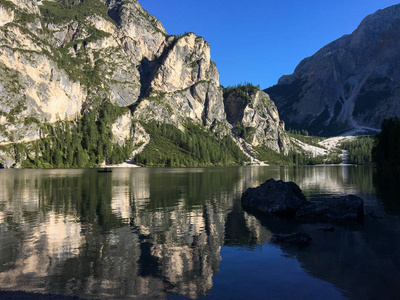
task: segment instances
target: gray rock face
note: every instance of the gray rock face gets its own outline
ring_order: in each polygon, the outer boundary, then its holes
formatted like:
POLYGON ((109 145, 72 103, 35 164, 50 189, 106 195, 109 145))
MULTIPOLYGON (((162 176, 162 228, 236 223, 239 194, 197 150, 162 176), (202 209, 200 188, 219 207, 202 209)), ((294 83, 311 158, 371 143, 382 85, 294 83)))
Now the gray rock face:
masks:
POLYGON ((148 85, 142 88, 144 98, 139 101, 134 113, 134 118, 145 121, 151 119, 172 124, 178 127, 183 123, 189 120, 211 128, 217 129, 226 134, 228 133, 228 125, 224 109, 222 90, 219 85, 219 75, 215 63, 210 60, 210 45, 202 38, 197 36, 193 33, 188 33, 170 41, 160 60, 155 62, 148 62, 150 68, 144 76, 148 85))
POLYGON ((284 129, 284 122, 280 120, 278 111, 275 105, 271 100, 268 94, 262 91, 255 89, 251 91, 239 91, 240 87, 224 95, 224 104, 228 122, 234 127, 236 134, 240 135, 252 146, 266 146, 277 152, 288 153, 290 146, 290 141, 284 129), (240 134, 236 128, 239 123, 243 131, 240 134))
POLYGON ((266 90, 278 107, 282 118, 289 127, 305 129, 314 134, 337 134, 356 127, 366 127, 379 128, 383 119, 395 116, 400 116, 400 89, 398 83, 400 79, 400 54, 399 50, 400 28, 400 5, 395 5, 366 17, 359 26, 351 35, 347 35, 329 44, 310 57, 303 60, 296 68, 293 74, 282 76, 277 85, 266 90))
POLYGON ((294 182, 284 182, 279 180, 269 179, 258 187, 254 188, 250 188, 245 191, 242 196, 242 205, 246 208, 253 209, 270 214, 295 217, 299 219, 308 220, 319 220, 324 221, 328 220, 345 221, 350 221, 361 220, 364 214, 363 205, 363 200, 355 195, 350 195, 329 199, 319 203, 312 203, 307 201, 300 188, 294 182))

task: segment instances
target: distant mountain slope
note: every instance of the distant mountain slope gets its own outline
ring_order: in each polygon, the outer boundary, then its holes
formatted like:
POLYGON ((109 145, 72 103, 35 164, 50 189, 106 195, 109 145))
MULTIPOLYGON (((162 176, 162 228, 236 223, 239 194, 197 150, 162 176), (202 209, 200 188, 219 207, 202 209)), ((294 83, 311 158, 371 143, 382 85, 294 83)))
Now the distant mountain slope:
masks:
POLYGON ((307 129, 310 133, 324 135, 336 135, 358 127, 366 127, 379 128, 383 119, 394 116, 400 116, 400 4, 386 8, 366 17, 352 34, 346 35, 322 48, 312 56, 305 59, 297 66, 293 74, 281 77, 278 84, 265 90, 276 104, 282 118, 286 123, 288 127, 299 129, 307 129))

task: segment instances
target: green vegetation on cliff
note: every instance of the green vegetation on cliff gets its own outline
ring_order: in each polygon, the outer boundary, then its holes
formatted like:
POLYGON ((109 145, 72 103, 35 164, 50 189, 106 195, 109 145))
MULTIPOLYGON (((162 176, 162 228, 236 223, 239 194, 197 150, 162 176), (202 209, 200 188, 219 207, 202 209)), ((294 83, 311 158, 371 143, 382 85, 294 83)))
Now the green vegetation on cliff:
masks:
POLYGON ((43 17, 47 22, 56 23, 70 22, 72 20, 83 22, 85 22, 86 17, 94 15, 100 16, 109 21, 114 22, 108 15, 107 8, 102 1, 94 0, 77 1, 71 0, 63 0, 55 2, 49 1, 43 1, 41 7, 40 5, 40 10, 43 17))
POLYGON ((157 123, 153 121, 143 125, 152 138, 150 142, 142 153, 136 155, 135 159, 136 163, 142 166, 157 166, 162 167, 166 166, 175 167, 219 166, 226 165, 243 165, 247 158, 229 136, 220 137, 211 131, 199 125, 192 123, 186 123, 184 132, 172 125, 164 123, 157 123))
POLYGON ((224 88, 224 98, 226 98, 230 93, 235 92, 242 100, 243 98, 243 103, 241 104, 245 105, 249 104, 251 101, 251 96, 260 90, 260 86, 255 86, 251 83, 249 83, 245 82, 244 84, 240 84, 232 86, 227 86, 229 87, 224 88))

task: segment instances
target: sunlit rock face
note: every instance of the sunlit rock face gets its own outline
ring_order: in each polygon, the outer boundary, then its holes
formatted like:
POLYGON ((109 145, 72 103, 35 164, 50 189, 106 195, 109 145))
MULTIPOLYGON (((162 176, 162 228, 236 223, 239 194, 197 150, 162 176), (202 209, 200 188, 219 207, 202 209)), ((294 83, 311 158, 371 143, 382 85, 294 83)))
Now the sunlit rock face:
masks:
POLYGON ((227 127, 216 65, 211 61, 209 44, 202 38, 191 33, 180 36, 168 36, 160 22, 141 7, 137 1, 82 2, 76 1, 69 6, 62 8, 57 2, 17 1, 1 3, 0 34, 2 41, 0 48, 0 116, 4 118, 0 132, 0 143, 27 141, 39 138, 39 128, 34 123, 31 127, 31 132, 27 132, 22 124, 30 116, 42 122, 54 122, 67 119, 72 120, 76 119, 89 108, 105 100, 121 106, 128 106, 140 102, 134 113, 135 119, 148 121, 152 119, 171 123, 179 127, 181 123, 189 120, 226 133, 227 127), (60 14, 60 9, 76 18, 70 19, 60 14))
POLYGON ((281 77, 277 85, 266 90, 276 104, 284 121, 292 128, 307 129, 314 134, 337 134, 353 128, 362 126, 375 128, 379 128, 383 119, 395 116, 400 116, 400 107, 399 103, 400 91, 398 84, 400 78, 399 67, 399 48, 398 41, 400 37, 400 5, 394 5, 366 17, 352 34, 346 35, 324 47, 312 56, 303 60, 296 68, 293 74, 281 77))

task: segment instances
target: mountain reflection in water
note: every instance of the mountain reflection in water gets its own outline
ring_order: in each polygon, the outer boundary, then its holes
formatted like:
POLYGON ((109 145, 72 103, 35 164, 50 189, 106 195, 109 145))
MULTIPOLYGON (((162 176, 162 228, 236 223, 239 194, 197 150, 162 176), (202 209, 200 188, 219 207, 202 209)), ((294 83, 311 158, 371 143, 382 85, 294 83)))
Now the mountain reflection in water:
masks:
POLYGON ((399 217, 375 196, 376 172, 372 167, 233 167, 228 168, 170 169, 115 169, 113 173, 102 174, 92 170, 0 170, 0 289, 106 298, 123 297, 165 297, 172 294, 193 298, 204 296, 218 298, 227 296, 240 298, 247 297, 250 288, 264 298, 265 289, 261 286, 255 287, 239 273, 257 275, 264 285, 271 284, 270 295, 282 296, 291 287, 282 285, 282 280, 291 274, 281 274, 277 271, 285 265, 298 268, 296 280, 311 285, 314 295, 293 285, 292 297, 329 296, 333 299, 345 297, 364 298, 399 295, 400 249, 399 217), (317 230, 322 224, 300 224, 287 220, 250 214, 241 210, 240 195, 247 187, 256 186, 270 178, 295 181, 312 200, 320 200, 329 195, 355 193, 365 198, 365 225, 339 226, 333 234, 317 230), (300 231, 308 231, 313 238, 311 246, 306 249, 280 248, 269 243, 272 233, 300 231), (276 270, 271 267, 255 270, 274 256, 276 270), (228 282, 243 287, 231 294, 226 288, 228 282))

